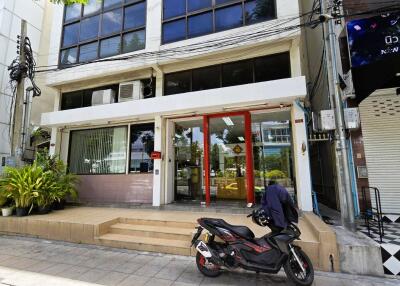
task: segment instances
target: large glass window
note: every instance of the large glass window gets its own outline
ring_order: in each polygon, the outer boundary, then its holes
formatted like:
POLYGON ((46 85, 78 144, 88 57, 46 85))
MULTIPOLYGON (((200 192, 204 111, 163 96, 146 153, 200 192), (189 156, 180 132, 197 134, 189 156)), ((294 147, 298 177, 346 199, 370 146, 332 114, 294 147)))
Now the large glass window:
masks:
POLYGON ((163 29, 162 40, 163 44, 190 38, 234 28, 276 18, 276 0, 163 0, 163 29))
POLYGON ((95 129, 71 131, 70 148, 74 152, 69 152, 69 171, 76 174, 122 174, 126 172, 127 126, 122 127, 101 128, 95 129))
POLYGON ((77 63, 88 62, 101 58, 107 57, 123 53, 127 53, 145 48, 146 0, 91 0, 85 5, 81 5, 77 4, 65 6, 63 32, 61 49, 59 62, 61 66, 65 66, 77 63))
POLYGON ((152 122, 151 124, 133 125, 131 127, 130 154, 130 158, 129 171, 132 173, 146 173, 153 172, 153 162, 151 158, 151 154, 154 150, 154 125, 152 122))
POLYGON ((216 88, 246 84, 263 81, 267 81, 287 78, 291 78, 290 56, 288 52, 277 54, 241 61, 212 66, 168 74, 165 75, 164 85, 164 95, 168 95, 194 91, 204 90, 216 88))
POLYGON ((110 103, 115 101, 118 97, 118 91, 119 85, 112 85, 110 86, 105 86, 92 89, 81 90, 72 92, 63 93, 61 97, 61 110, 65 110, 78 108, 92 106, 92 96, 94 92, 103 90, 110 94, 111 98, 110 103))

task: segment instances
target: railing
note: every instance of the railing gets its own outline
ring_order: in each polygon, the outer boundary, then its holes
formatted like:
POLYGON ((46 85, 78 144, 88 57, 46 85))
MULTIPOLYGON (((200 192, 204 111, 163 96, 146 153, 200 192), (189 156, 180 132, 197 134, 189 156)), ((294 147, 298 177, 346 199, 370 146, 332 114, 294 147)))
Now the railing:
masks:
POLYGON ((382 212, 380 192, 378 188, 374 187, 362 187, 362 191, 364 211, 363 210, 362 214, 364 218, 365 224, 368 230, 368 235, 371 236, 371 226, 377 225, 378 229, 378 233, 380 238, 380 242, 382 243, 382 239, 384 235, 384 227, 382 217, 383 217, 382 212), (372 206, 372 202, 367 200, 367 195, 366 197, 367 190, 370 191, 370 196, 374 193, 375 201, 375 206, 372 206))

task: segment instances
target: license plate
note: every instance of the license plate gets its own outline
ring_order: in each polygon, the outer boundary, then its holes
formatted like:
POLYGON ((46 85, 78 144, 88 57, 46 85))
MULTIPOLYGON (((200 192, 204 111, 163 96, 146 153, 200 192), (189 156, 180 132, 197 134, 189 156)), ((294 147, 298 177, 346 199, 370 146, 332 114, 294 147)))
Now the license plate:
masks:
POLYGON ((206 258, 210 258, 212 257, 212 253, 209 250, 206 244, 202 241, 201 241, 197 244, 196 249, 196 250, 206 258))

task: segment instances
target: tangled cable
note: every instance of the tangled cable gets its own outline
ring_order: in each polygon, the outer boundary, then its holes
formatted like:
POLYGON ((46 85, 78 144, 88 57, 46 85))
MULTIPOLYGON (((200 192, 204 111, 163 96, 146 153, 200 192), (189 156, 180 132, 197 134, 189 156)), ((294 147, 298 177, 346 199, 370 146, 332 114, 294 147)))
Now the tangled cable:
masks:
POLYGON ((8 68, 11 81, 15 81, 19 83, 22 80, 26 78, 26 77, 30 79, 32 87, 28 89, 33 90, 33 97, 41 95, 41 90, 36 84, 34 80, 36 72, 36 62, 34 58, 30 40, 28 37, 25 37, 20 47, 24 49, 25 55, 25 63, 21 63, 19 57, 15 58, 12 62, 8 68))

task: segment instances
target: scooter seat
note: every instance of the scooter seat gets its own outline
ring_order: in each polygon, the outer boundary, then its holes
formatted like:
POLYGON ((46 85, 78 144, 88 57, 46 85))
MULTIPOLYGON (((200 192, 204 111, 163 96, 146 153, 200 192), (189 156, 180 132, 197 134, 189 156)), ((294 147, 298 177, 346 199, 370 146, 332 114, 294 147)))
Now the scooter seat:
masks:
POLYGON ((238 226, 232 225, 228 223, 222 219, 206 218, 202 220, 207 224, 227 229, 231 231, 241 237, 248 239, 254 239, 255 235, 254 234, 248 227, 244 226, 238 226))

